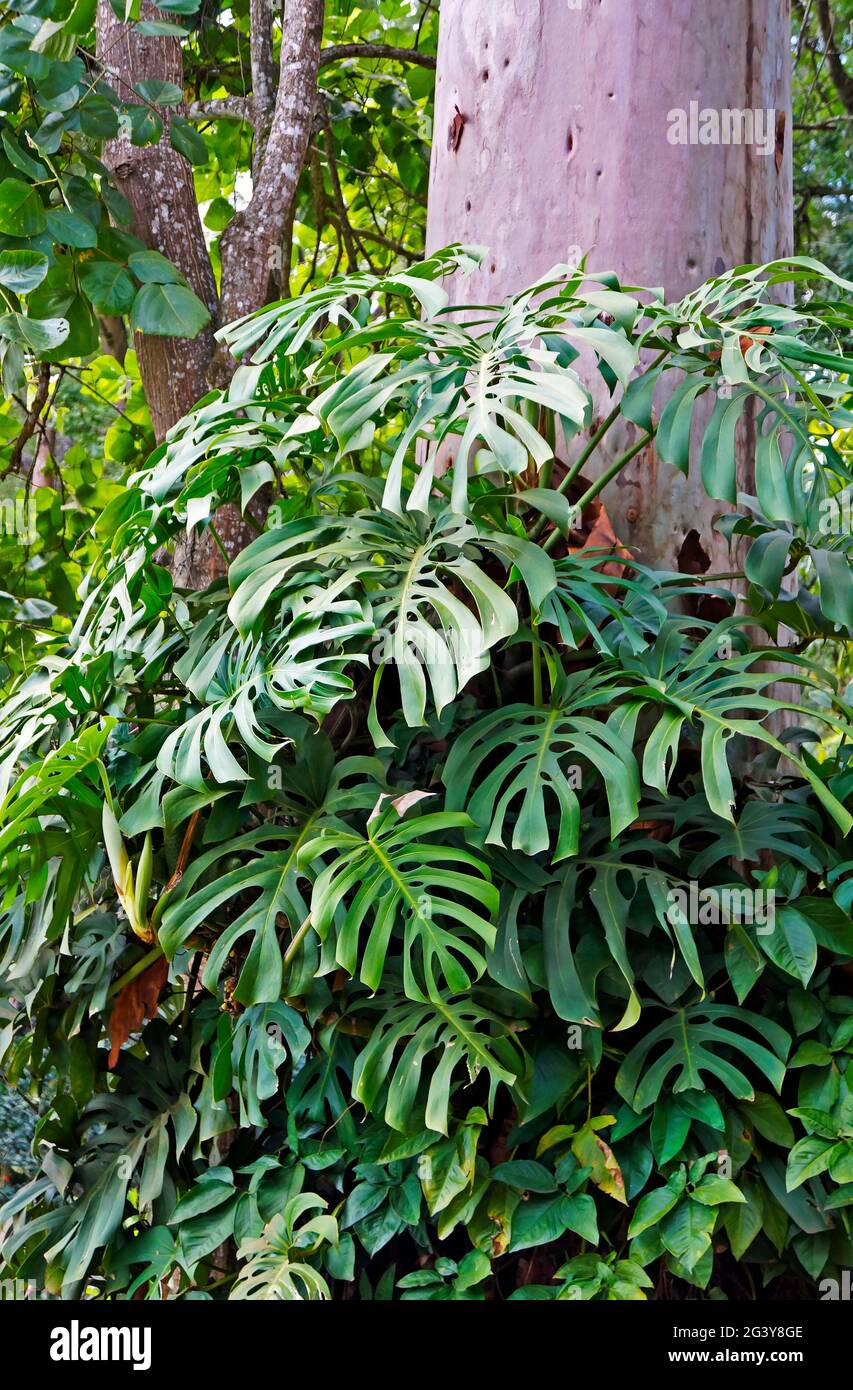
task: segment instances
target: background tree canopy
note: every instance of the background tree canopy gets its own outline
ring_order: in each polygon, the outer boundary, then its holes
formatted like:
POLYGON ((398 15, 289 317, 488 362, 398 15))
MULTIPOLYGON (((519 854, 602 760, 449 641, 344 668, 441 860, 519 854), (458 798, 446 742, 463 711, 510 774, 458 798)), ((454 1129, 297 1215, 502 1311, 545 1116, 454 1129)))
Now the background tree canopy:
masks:
MULTIPOLYGON (((1 1146, 0 1269, 64 1297, 515 1300, 786 1296, 851 1265, 853 1200, 851 738, 850 408, 849 1, 798 3, 792 48, 796 253, 760 267, 733 265, 675 300, 567 262, 501 304, 451 313, 489 258, 483 246, 424 251, 440 9, 421 0, 216 3, 212 0, 20 0, 0 23, 0 566, 0 1057, 11 1141, 1 1146), (731 570, 640 563, 614 533, 601 494, 649 449, 669 478, 697 471, 731 551, 731 570), (746 434, 755 492, 739 485, 746 434)), ((446 147, 475 138, 457 107, 446 147)))

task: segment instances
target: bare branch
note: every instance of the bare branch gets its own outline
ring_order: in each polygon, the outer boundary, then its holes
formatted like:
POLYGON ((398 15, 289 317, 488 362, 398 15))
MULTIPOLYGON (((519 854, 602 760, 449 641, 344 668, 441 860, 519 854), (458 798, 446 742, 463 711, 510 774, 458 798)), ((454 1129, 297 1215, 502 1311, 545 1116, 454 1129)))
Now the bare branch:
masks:
POLYGON ((39 422, 48 399, 50 384, 50 364, 42 363, 39 368, 37 387, 32 403, 27 412, 24 422, 12 447, 8 466, 3 471, 3 477, 18 470, 21 464, 24 448, 34 433, 39 422))
POLYGON ((835 36, 837 21, 828 0, 817 0, 817 12, 826 48, 827 63, 832 80, 839 97, 847 112, 853 115, 853 77, 845 69, 835 36))
POLYGON ((321 50, 319 66, 322 68, 340 60, 350 58, 377 59, 411 64, 432 69, 436 68, 436 57, 418 50, 380 44, 362 43, 351 43, 329 46, 321 50))
MULTIPOLYGON (((374 242, 385 247, 410 262, 418 261, 418 256, 408 248, 396 242, 379 231, 350 224, 350 230, 359 241, 365 240, 374 242)), ((337 219, 327 214, 327 219, 336 225, 337 219)))
POLYGON ((323 102, 324 132, 327 165, 329 170, 333 201, 337 211, 340 230, 346 250, 350 270, 356 270, 358 259, 352 228, 349 222, 348 213, 335 157, 334 138, 330 118, 323 102))
POLYGON ((233 95, 225 97, 193 102, 188 108, 186 114, 189 121, 202 121, 222 119, 234 119, 248 122, 252 121, 253 114, 250 99, 233 95))

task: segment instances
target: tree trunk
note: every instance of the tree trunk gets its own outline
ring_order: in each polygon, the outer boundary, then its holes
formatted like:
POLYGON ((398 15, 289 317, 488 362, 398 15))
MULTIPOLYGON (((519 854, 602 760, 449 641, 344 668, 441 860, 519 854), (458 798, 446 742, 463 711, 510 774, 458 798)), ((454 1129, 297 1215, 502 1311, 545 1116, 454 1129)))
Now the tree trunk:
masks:
MULTIPOLYGON (((278 92, 273 85, 271 0, 251 0, 252 119, 255 127, 254 189, 250 205, 235 217, 221 240, 222 311, 197 206, 191 165, 169 144, 167 128, 159 144, 139 149, 123 137, 110 142, 103 158, 133 210, 133 233, 173 262, 211 313, 211 322, 194 340, 136 335, 140 372, 158 442, 212 385, 227 387, 235 364, 224 346, 215 352, 215 327, 264 305, 272 266, 291 216, 316 109, 318 67, 324 8, 323 0, 289 0, 285 14, 278 92)), ((184 88, 180 40, 170 37, 147 37, 117 19, 108 0, 98 0, 97 54, 119 96, 138 101, 132 87, 142 79, 167 81, 184 88)), ((178 545, 172 566, 176 584, 201 589, 226 568, 224 558, 208 534, 195 532, 178 545)), ((233 505, 221 508, 214 523, 226 554, 233 557, 254 534, 233 505)), ((141 17, 162 18, 150 0, 142 0, 141 17)))
MULTIPOLYGON (((193 340, 135 335, 141 373, 156 438, 160 440, 208 388, 208 370, 213 349, 218 310, 216 287, 196 202, 192 170, 187 160, 171 147, 166 130, 159 144, 139 149, 123 136, 109 142, 103 158, 133 210, 135 236, 173 262, 211 313, 211 323, 193 340)), ((97 20, 97 53, 118 96, 138 102, 132 87, 142 79, 167 81, 183 88, 182 57, 179 38, 142 36, 137 29, 118 20, 108 0, 99 0, 97 20)), ((141 18, 162 19, 162 13, 148 0, 142 0, 141 18)))
MULTIPOLYGON (((656 0, 653 4, 620 0, 442 0, 428 230, 430 250, 457 240, 490 247, 484 266, 452 293, 468 303, 491 302, 520 289, 578 249, 589 253, 589 269, 615 271, 624 283, 663 285, 668 299, 676 299, 724 268, 791 254, 793 245, 789 0, 656 0), (674 110, 689 116, 691 101, 701 109, 772 112, 765 152, 756 144, 670 144, 674 110)), ((659 568, 728 568, 725 544, 712 528, 724 505, 707 499, 696 470, 689 479, 659 463, 651 448, 638 455, 604 497, 618 535, 659 568)), ((614 454, 630 443, 634 427, 626 422, 611 444, 614 454)), ((742 485, 750 492, 748 447, 742 447, 742 485)))
MULTIPOLYGON (((291 216, 313 126, 318 99, 317 86, 325 0, 288 0, 285 12, 281 46, 279 80, 268 136, 264 145, 263 130, 256 129, 256 137, 263 145, 263 159, 256 173, 250 204, 234 217, 222 235, 220 246, 222 270, 222 320, 224 324, 250 312, 264 303, 270 274, 280 256, 282 235, 291 216)), ((217 382, 228 375, 231 358, 222 347, 213 366, 217 382)), ((253 66, 260 75, 264 64, 263 43, 253 45, 253 66)), ((261 78, 264 94, 259 94, 258 113, 262 120, 269 98, 266 79, 261 78)), ((254 2, 252 13, 263 23, 263 5, 254 2)))

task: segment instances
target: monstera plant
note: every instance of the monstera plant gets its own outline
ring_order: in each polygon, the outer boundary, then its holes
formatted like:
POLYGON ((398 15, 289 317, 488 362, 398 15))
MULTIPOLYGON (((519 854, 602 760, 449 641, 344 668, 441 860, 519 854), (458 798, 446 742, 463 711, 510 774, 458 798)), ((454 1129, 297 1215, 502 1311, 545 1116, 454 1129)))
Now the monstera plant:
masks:
POLYGON ((227 391, 205 397, 105 510, 74 629, 49 635, 2 711, 0 986, 4 1075, 47 1095, 33 1144, 39 1173, 0 1209, 3 1270, 69 1298, 633 1299, 801 1286, 852 1261, 853 1099, 846 1075, 853 1044, 852 718, 835 681, 853 636, 849 532, 823 523, 849 486, 849 286, 809 260, 734 269, 677 303, 565 266, 500 307, 454 315, 449 291, 477 254, 455 246, 391 278, 355 274, 231 324, 223 336, 239 364, 227 391), (609 534, 599 494, 652 441, 667 466, 699 466, 706 491, 728 505, 733 570, 699 577, 648 570, 609 534), (187 532, 207 531, 223 551, 222 578, 200 593, 176 588, 169 556, 187 532), (738 495, 735 438, 740 420, 753 422, 755 496, 738 495), (217 526, 224 505, 239 506, 258 535, 235 555, 217 526), (594 425, 592 375, 611 410, 594 425), (619 454, 608 444, 618 421, 629 446, 619 454))

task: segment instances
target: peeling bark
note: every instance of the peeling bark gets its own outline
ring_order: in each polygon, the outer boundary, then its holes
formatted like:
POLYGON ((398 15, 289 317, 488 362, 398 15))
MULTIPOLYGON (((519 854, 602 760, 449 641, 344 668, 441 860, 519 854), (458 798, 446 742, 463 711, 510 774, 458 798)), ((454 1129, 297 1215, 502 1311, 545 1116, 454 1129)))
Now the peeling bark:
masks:
MULTIPOLYGON (((589 252, 590 269, 615 271, 625 284, 663 285, 668 298, 678 298, 723 268, 792 254, 793 238, 790 99, 790 0, 659 0, 652 6, 605 0, 573 5, 561 0, 442 0, 428 226, 429 250, 457 240, 491 247, 481 269, 451 291, 459 303, 488 303, 520 289, 568 257, 572 247, 589 252), (768 154, 744 145, 679 145, 668 142, 668 113, 695 101, 703 108, 775 111, 768 154)), ((712 524, 725 505, 707 499, 696 469, 689 478, 660 466, 653 449, 642 451, 604 495, 617 534, 653 565, 675 571, 686 537, 695 531, 716 569, 728 569, 726 546, 712 524)), ((634 427, 626 422, 607 437, 613 455, 630 446, 634 427)), ((749 439, 742 440, 741 480, 750 492, 749 439)), ((599 391, 597 413, 610 409, 599 391)))

